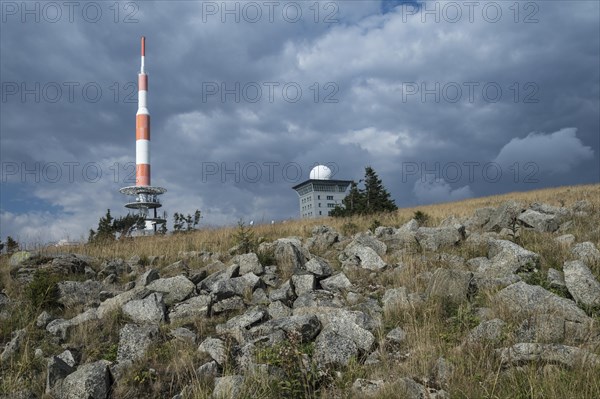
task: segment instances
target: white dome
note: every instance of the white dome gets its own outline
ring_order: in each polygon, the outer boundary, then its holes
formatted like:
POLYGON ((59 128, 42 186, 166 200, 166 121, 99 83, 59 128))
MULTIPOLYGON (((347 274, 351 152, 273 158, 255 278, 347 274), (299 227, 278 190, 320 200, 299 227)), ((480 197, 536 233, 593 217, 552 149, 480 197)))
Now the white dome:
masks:
POLYGON ((310 175, 310 179, 323 180, 329 180, 331 177, 332 173, 331 169, 326 166, 322 165, 317 165, 311 170, 310 175))

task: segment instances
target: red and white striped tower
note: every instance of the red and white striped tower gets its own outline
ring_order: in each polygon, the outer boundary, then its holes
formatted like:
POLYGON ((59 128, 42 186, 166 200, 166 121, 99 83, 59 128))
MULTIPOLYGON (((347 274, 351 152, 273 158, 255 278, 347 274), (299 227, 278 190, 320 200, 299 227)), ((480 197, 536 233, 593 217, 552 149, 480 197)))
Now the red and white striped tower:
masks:
POLYGON ((148 77, 145 71, 145 37, 141 37, 141 67, 138 76, 138 109, 136 115, 136 185, 120 189, 120 192, 127 195, 131 195, 136 197, 134 202, 129 202, 125 206, 131 209, 137 209, 139 213, 144 219, 146 223, 145 231, 152 230, 156 231, 157 226, 166 223, 165 217, 158 217, 156 209, 162 206, 157 197, 167 191, 163 187, 151 187, 150 145, 150 116, 147 105, 148 85, 148 77), (153 209, 153 215, 149 215, 149 209, 153 209))
POLYGON ((148 77, 145 71, 145 37, 141 37, 141 68, 138 77, 138 108, 136 116, 136 186, 150 186, 151 181, 150 177, 151 173, 150 164, 150 115, 147 106, 148 84, 148 77))

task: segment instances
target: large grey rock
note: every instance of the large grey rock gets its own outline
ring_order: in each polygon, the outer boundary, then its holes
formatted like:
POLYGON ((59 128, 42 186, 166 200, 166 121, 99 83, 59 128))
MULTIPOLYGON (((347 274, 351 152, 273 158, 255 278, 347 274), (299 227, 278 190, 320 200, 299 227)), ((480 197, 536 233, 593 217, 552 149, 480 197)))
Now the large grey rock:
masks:
POLYGON ((546 330, 550 324, 551 329, 547 331, 540 330, 545 340, 553 336, 563 336, 566 342, 577 344, 585 342, 597 336, 598 332, 590 317, 572 301, 558 296, 538 286, 529 285, 523 282, 518 282, 503 289, 495 295, 493 301, 498 305, 513 313, 514 318, 526 319, 536 315, 552 315, 551 323, 544 322, 541 328, 546 330))
POLYGON ((294 288, 294 291, 297 296, 305 294, 305 293, 313 291, 316 287, 316 280, 314 275, 310 274, 303 274, 299 275, 294 275, 291 277, 291 281, 294 288))
POLYGON ((575 236, 572 234, 564 234, 554 239, 557 243, 566 247, 568 247, 575 243, 575 236))
POLYGON ((490 263, 481 265, 477 272, 488 277, 505 277, 511 274, 524 271, 530 271, 536 268, 539 263, 539 255, 533 252, 529 251, 510 241, 504 240, 490 240, 488 250, 488 258, 490 258, 490 263))
POLYGON ((553 232, 559 229, 559 218, 553 214, 549 214, 543 213, 530 209, 529 209, 522 213, 518 217, 518 221, 526 227, 528 227, 540 232, 553 232))
POLYGON ((352 283, 349 280, 344 273, 339 273, 335 275, 327 278, 321 281, 320 283, 323 289, 331 291, 339 291, 348 289, 352 287, 352 283))
POLYGON ((294 301, 293 306, 294 309, 302 307, 335 307, 340 308, 344 306, 344 302, 342 297, 338 294, 323 290, 317 290, 310 292, 306 293, 300 296, 294 301))
POLYGON ((244 377, 240 375, 232 375, 230 376, 219 377, 215 379, 215 383, 213 392, 212 397, 214 399, 237 399, 241 394, 243 386, 244 381, 244 377))
POLYGON ((171 322, 177 321, 189 318, 194 318, 194 319, 206 317, 210 311, 211 301, 211 297, 208 295, 200 295, 188 299, 173 306, 168 315, 171 322))
POLYGON ((422 249, 432 251, 436 251, 444 247, 449 247, 457 245, 460 242, 465 239, 465 228, 461 225, 456 226, 438 227, 437 228, 427 227, 420 227, 417 231, 415 237, 422 249))
POLYGON ((164 303, 168 306, 181 302, 189 297, 195 290, 196 286, 190 280, 185 277, 180 275, 175 277, 158 279, 148 284, 146 288, 152 291, 164 293, 164 303))
POLYGON ((313 340, 321 330, 321 324, 318 318, 313 315, 296 315, 294 316, 288 316, 268 321, 251 329, 250 332, 250 337, 253 338, 270 335, 279 330, 287 334, 294 334, 300 337, 303 342, 309 342, 313 340))
POLYGON ((305 264, 306 271, 311 273, 317 277, 317 279, 320 279, 328 277, 333 273, 333 270, 329 264, 325 259, 315 256, 305 264))
POLYGON ((371 314, 358 310, 351 310, 344 308, 321 306, 311 306, 309 307, 298 307, 294 308, 293 313, 294 316, 298 316, 313 315, 317 317, 323 326, 331 324, 335 324, 339 322, 339 320, 346 321, 350 321, 356 324, 362 328, 373 332, 381 326, 381 315, 375 311, 371 314))
POLYGON ((158 336, 159 330, 158 325, 147 324, 143 325, 127 324, 119 331, 119 341, 117 353, 117 363, 129 363, 143 358, 148 348, 152 343, 154 339, 158 336))
POLYGON ((136 279, 136 287, 145 287, 147 286, 154 281, 158 280, 160 277, 160 275, 158 271, 154 269, 150 269, 146 271, 136 279))
POLYGON ((473 215, 465 221, 465 227, 470 230, 474 229, 478 229, 482 228, 485 224, 489 222, 490 218, 496 210, 495 208, 487 207, 485 208, 480 208, 476 209, 473 215))
POLYGON ((312 231, 312 236, 306 242, 306 248, 311 252, 322 253, 331 248, 335 243, 339 242, 340 234, 333 228, 329 226, 315 226, 312 231))
POLYGON ((240 266, 239 270, 239 274, 243 275, 247 273, 253 273, 258 276, 264 274, 264 268, 259 261, 258 256, 254 253, 248 253, 246 254, 238 255, 233 258, 232 261, 234 264, 238 264, 240 266))
POLYGON ((177 340, 191 344, 195 344, 197 339, 197 335, 191 330, 187 328, 183 327, 178 327, 178 328, 170 330, 170 335, 177 340))
MULTIPOLYGON (((239 265, 235 264, 225 268, 223 264, 219 262, 220 265, 223 269, 215 272, 211 274, 203 280, 198 284, 198 288, 202 291, 210 291, 210 289, 215 283, 237 277, 239 276, 239 265)), ((217 268, 219 265, 215 265, 217 268)))
POLYGON ((386 344, 393 346, 396 346, 401 344, 405 342, 407 334, 406 333, 402 328, 398 327, 397 327, 389 331, 386 335, 385 340, 386 344))
POLYGON ((144 287, 136 287, 133 289, 129 290, 107 299, 101 303, 97 310, 97 314, 100 319, 102 319, 108 314, 114 311, 120 310, 124 304, 132 300, 136 300, 145 298, 150 292, 144 287))
POLYGON ((376 251, 369 247, 355 241, 354 241, 349 244, 339 256, 339 259, 342 263, 342 267, 345 268, 359 267, 365 269, 377 271, 385 268, 386 264, 376 251))
POLYGON ((584 242, 575 245, 571 251, 576 258, 581 260, 585 262, 589 266, 593 265, 600 262, 600 252, 595 246, 592 242, 584 242))
POLYGON ((429 283, 426 293, 429 298, 438 298, 446 302, 458 303, 463 302, 469 299, 475 294, 476 288, 473 273, 459 270, 438 268, 435 272, 429 283))
POLYGON ((54 395, 57 399, 107 399, 109 394, 112 381, 111 375, 108 367, 110 362, 103 360, 82 365, 74 372, 70 374, 55 386, 54 395))
POLYGON ((489 221, 482 227, 486 231, 491 231, 498 232, 504 228, 513 228, 518 217, 525 209, 522 203, 510 200, 504 203, 500 206, 489 216, 489 221))
POLYGON ((92 308, 72 318, 67 320, 63 319, 56 319, 52 321, 47 324, 46 329, 49 333, 58 337, 63 340, 67 338, 68 332, 71 328, 88 322, 94 320, 98 320, 98 311, 92 308))
POLYGON ((62 281, 57 284, 58 296, 57 301, 66 307, 71 307, 93 303, 98 300, 99 294, 104 288, 100 282, 92 280, 88 280, 84 282, 74 281, 62 281))
POLYGON ((371 234, 362 233, 358 233, 353 237, 353 242, 368 247, 372 249, 380 256, 385 255, 387 251, 387 247, 385 243, 379 240, 371 234))
POLYGON ((3 351, 0 355, 0 363, 4 363, 11 359, 19 350, 27 334, 25 329, 21 329, 13 332, 11 340, 7 343, 3 351))
POLYGON ((216 361, 212 360, 206 363, 205 363, 198 368, 196 372, 197 372, 198 377, 202 379, 211 379, 217 377, 218 373, 218 365, 216 361))
POLYGON ((238 337, 237 331, 241 331, 243 332, 259 322, 263 320, 266 315, 265 311, 258 308, 253 308, 248 310, 243 314, 229 319, 226 323, 217 325, 216 330, 217 334, 221 335, 226 334, 230 334, 238 337))
POLYGON ((72 350, 67 349, 58 355, 57 357, 63 361, 68 365, 72 367, 74 367, 78 364, 81 357, 80 353, 78 351, 72 350))
POLYGON ((123 313, 136 323, 157 323, 164 322, 166 309, 163 300, 163 293, 153 293, 143 299, 129 301, 122 307, 123 313))
POLYGON ((551 268, 548 271, 547 276, 548 282, 551 288, 560 289, 566 289, 566 285, 563 273, 555 269, 551 268))
POLYGON ((494 319, 482 322, 468 333, 465 343, 469 344, 485 344, 496 345, 501 342, 506 324, 502 319, 494 319))
POLYGON ((384 311, 388 312, 393 310, 396 308, 410 308, 411 304, 407 291, 405 287, 401 287, 399 288, 395 288, 387 289, 384 294, 382 300, 384 311))
POLYGON ((69 365, 57 356, 53 356, 48 359, 47 367, 46 380, 46 393, 50 394, 52 390, 59 381, 63 379, 76 370, 75 367, 69 365))
POLYGON ((270 291, 269 298, 273 301, 281 301, 287 303, 295 299, 296 297, 293 290, 292 286, 289 279, 278 288, 270 291))
POLYGON ((529 363, 537 363, 541 362, 559 364, 568 367, 572 367, 580 362, 583 365, 595 366, 600 365, 600 356, 594 354, 583 349, 575 347, 556 344, 522 343, 518 343, 511 347, 499 349, 495 352, 499 354, 502 365, 506 367, 513 366, 518 366, 529 363))
POLYGON ((292 312, 291 309, 284 304, 280 301, 274 301, 269 304, 267 310, 268 314, 271 319, 278 319, 284 317, 290 316, 292 312))
POLYGON ((284 270, 288 270, 297 273, 305 270, 305 264, 310 258, 310 253, 302 247, 300 240, 295 238, 284 238, 276 240, 273 244, 273 252, 278 266, 284 270))
POLYGON ((238 310, 242 310, 246 308, 246 304, 242 298, 238 296, 234 296, 216 302, 212 304, 211 309, 211 314, 218 314, 229 311, 238 310))
POLYGON ((416 382, 410 378, 405 377, 399 379, 397 383, 397 392, 401 395, 400 397, 408 399, 428 399, 431 397, 427 389, 422 385, 416 382))
POLYGON ((46 311, 42 311, 42 313, 40 313, 36 319, 36 326, 40 328, 45 328, 48 324, 48 323, 54 319, 54 318, 50 313, 46 311))
POLYGON ((384 385, 384 380, 370 380, 359 378, 354 381, 352 385, 352 391, 360 397, 372 397, 377 396, 380 392, 384 385))
POLYGON ((358 357, 359 353, 359 349, 353 340, 346 336, 340 336, 333 328, 325 328, 319 334, 315 341, 314 353, 313 358, 320 368, 324 368, 330 366, 346 366, 352 358, 358 357))
POLYGON ((567 288, 576 301, 586 306, 600 306, 600 284, 591 271, 584 262, 580 260, 566 262, 563 267, 564 277, 567 288))
POLYGON ((253 273, 247 273, 242 276, 225 280, 218 281, 208 288, 217 300, 228 298, 234 296, 242 296, 250 294, 257 288, 261 286, 261 279, 253 273))
POLYGON ((227 350, 225 344, 222 340, 215 338, 207 338, 199 345, 198 350, 200 353, 204 353, 208 355, 221 366, 225 365, 227 361, 227 350))

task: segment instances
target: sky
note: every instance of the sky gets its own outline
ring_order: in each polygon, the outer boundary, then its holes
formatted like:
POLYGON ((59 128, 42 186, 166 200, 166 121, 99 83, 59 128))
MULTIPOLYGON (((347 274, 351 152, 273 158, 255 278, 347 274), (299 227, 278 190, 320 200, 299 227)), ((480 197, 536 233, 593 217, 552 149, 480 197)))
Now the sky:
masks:
POLYGON ((335 179, 361 180, 368 164, 375 169, 398 206, 412 206, 556 186, 600 182, 600 7, 598 1, 445 1, 441 2, 363 1, 260 1, 190 1, 0 2, 0 184, 0 239, 10 235, 22 242, 40 243, 84 239, 108 208, 114 216, 126 215, 126 197, 117 190, 134 183, 132 174, 135 157, 135 120, 141 35, 146 36, 146 67, 149 77, 149 105, 152 127, 151 144, 152 184, 168 189, 161 199, 172 227, 172 213, 202 211, 204 226, 233 225, 240 219, 262 223, 299 218, 298 197, 291 187, 307 179, 313 165, 328 164, 335 179))

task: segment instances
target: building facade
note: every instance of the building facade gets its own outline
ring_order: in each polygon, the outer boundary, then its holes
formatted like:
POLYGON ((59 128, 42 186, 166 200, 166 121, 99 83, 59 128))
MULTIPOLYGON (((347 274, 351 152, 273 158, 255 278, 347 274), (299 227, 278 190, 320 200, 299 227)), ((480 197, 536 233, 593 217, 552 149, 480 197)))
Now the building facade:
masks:
POLYGON ((329 212, 337 205, 342 205, 342 201, 346 196, 346 192, 352 181, 347 180, 311 179, 292 187, 298 193, 299 201, 300 214, 302 218, 317 218, 329 215, 329 212))

